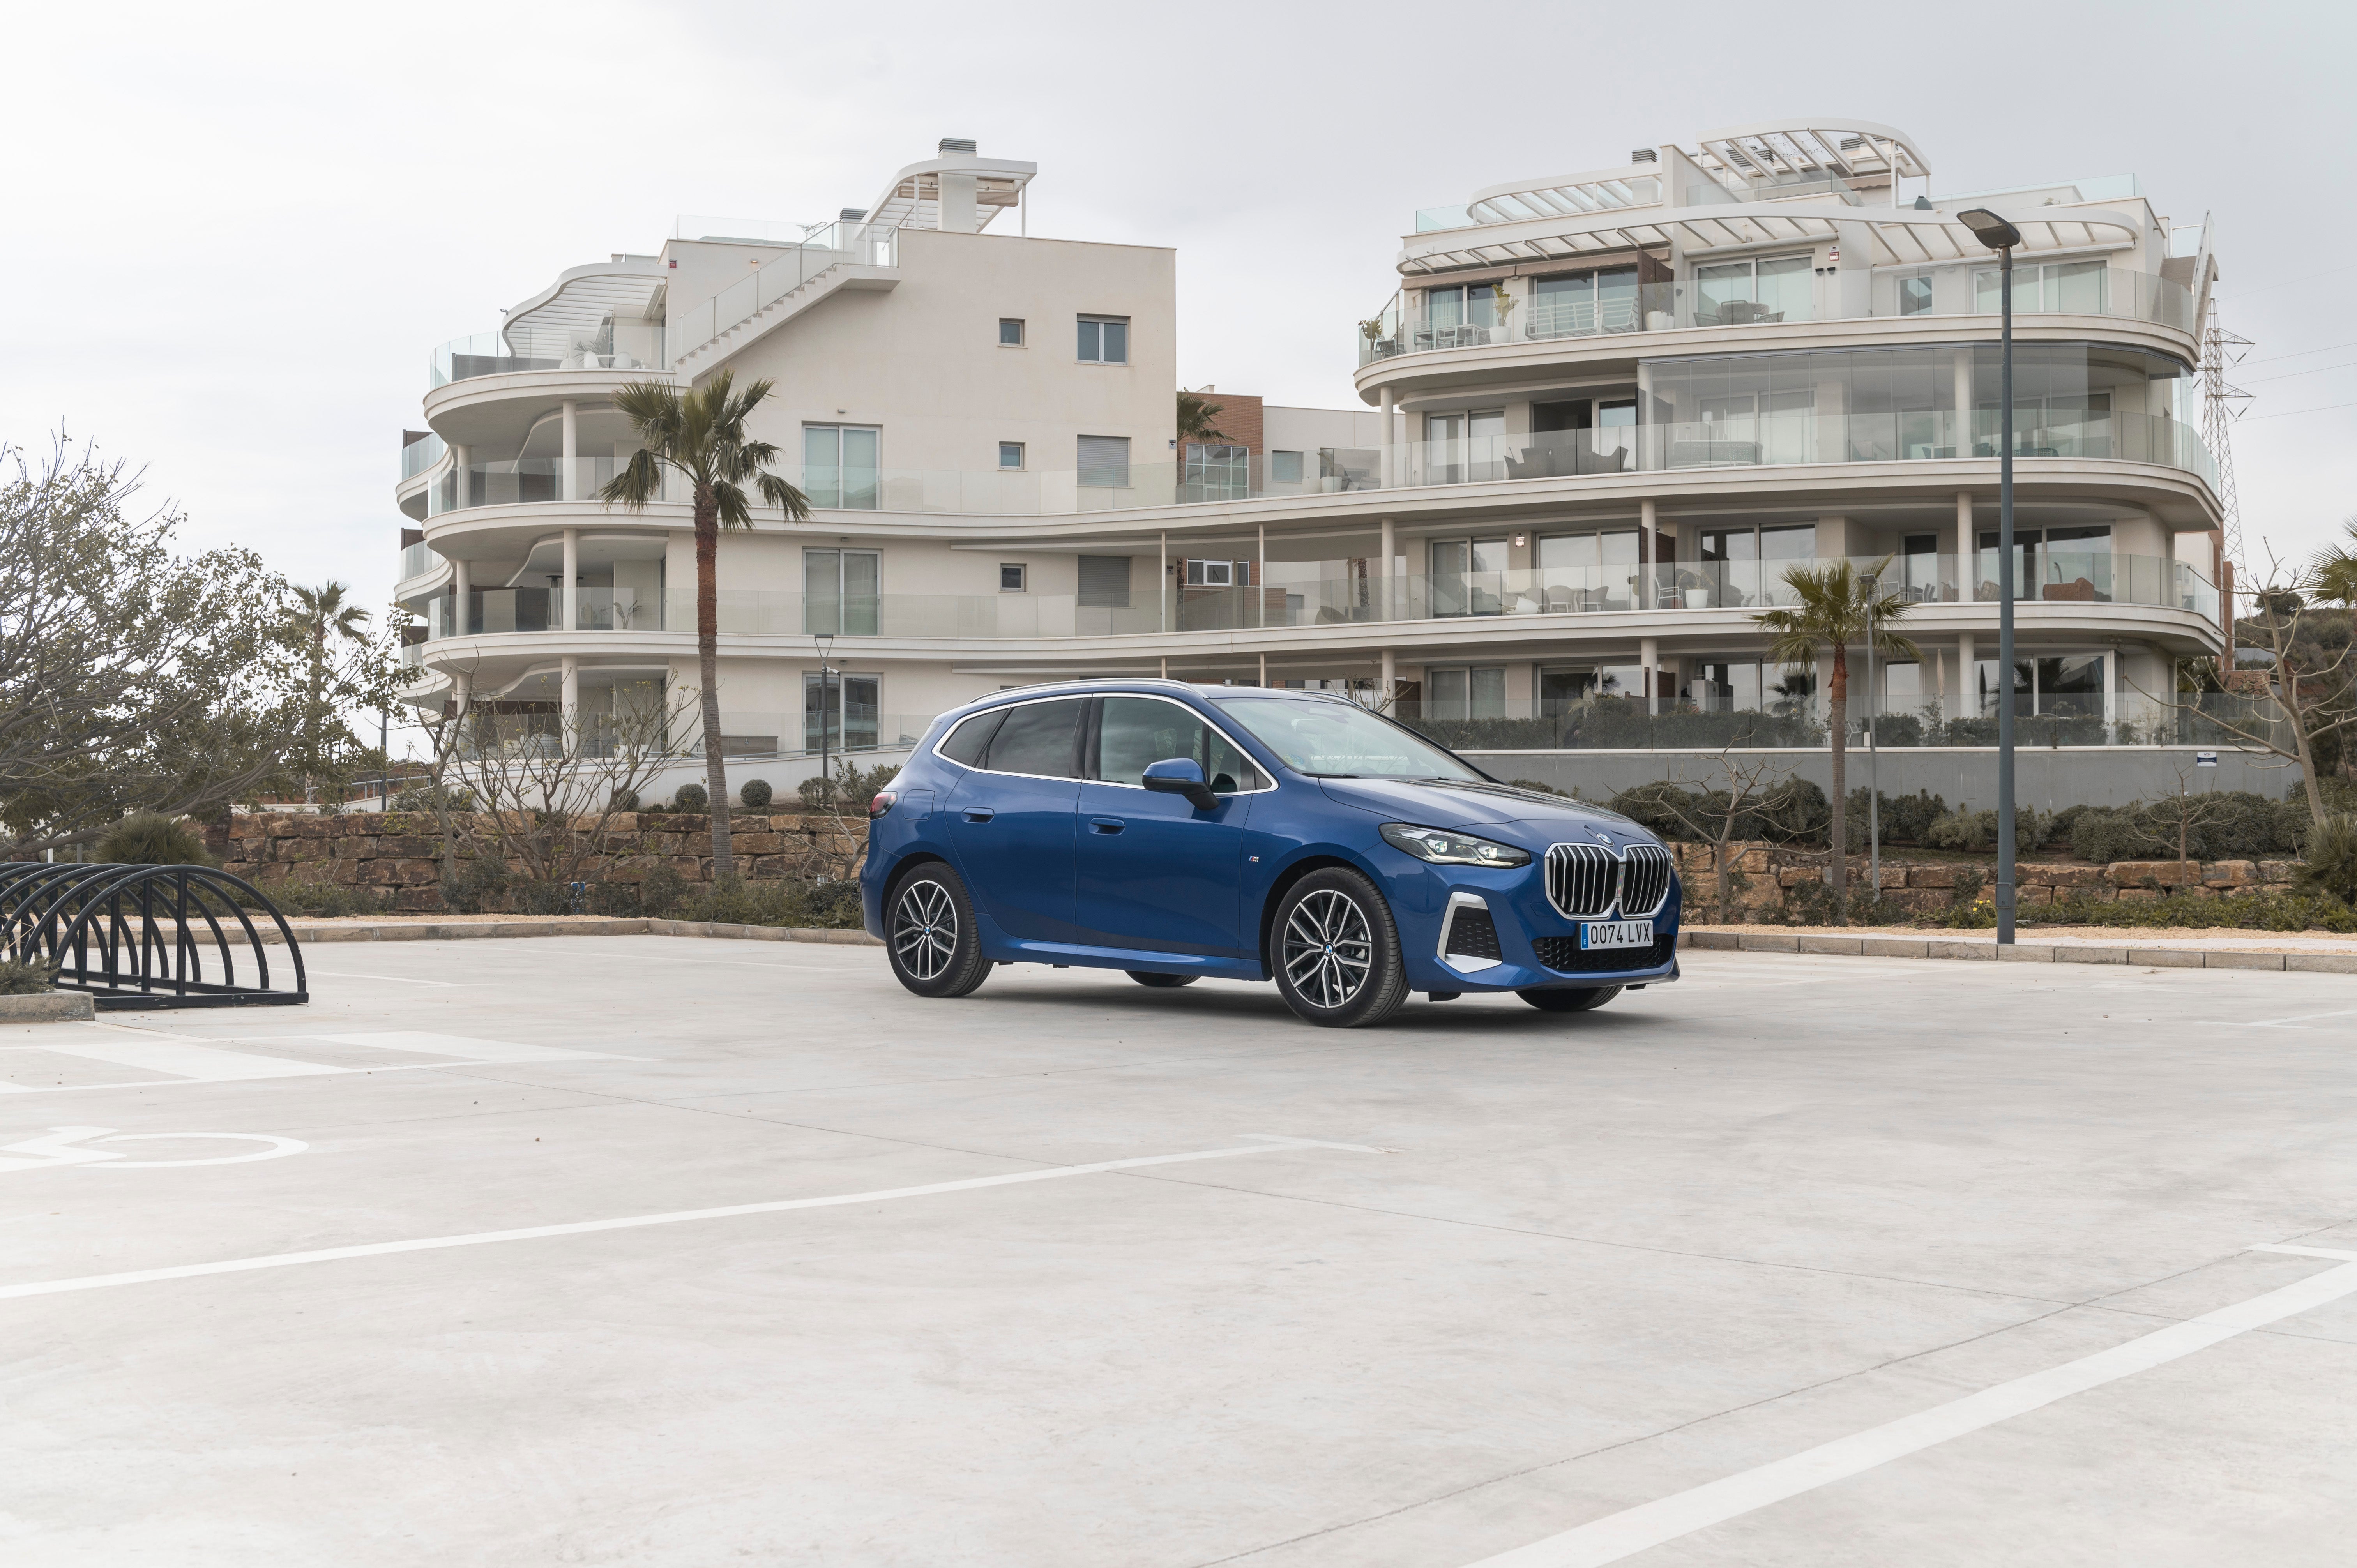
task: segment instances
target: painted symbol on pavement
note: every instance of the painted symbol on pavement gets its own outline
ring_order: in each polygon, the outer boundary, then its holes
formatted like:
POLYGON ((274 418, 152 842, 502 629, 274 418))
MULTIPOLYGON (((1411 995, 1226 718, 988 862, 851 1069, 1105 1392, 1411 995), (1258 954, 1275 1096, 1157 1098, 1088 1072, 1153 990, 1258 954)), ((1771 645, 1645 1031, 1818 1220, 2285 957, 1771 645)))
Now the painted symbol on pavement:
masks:
POLYGON ((274 1135, 204 1132, 126 1133, 103 1126, 52 1127, 47 1134, 0 1147, 0 1172, 81 1165, 119 1169, 171 1168, 249 1163, 277 1158, 307 1150, 307 1142, 274 1135), (198 1159, 134 1160, 114 1150, 97 1148, 90 1144, 156 1140, 227 1140, 266 1146, 260 1149, 198 1159))

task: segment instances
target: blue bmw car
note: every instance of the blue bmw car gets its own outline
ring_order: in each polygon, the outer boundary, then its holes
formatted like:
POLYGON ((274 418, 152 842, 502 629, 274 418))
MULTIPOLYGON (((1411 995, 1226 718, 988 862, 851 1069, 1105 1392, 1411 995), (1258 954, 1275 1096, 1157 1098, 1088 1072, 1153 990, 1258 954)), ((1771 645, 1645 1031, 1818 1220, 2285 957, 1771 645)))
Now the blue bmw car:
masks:
POLYGON ((1007 692, 942 716, 870 810, 870 850, 861 876, 865 921, 907 989, 928 998, 968 995, 1001 963, 1112 968, 1149 987, 1180 987, 1204 976, 1274 982, 1298 1016, 1325 1026, 1381 1023, 1416 992, 1442 1001, 1470 992, 1512 992, 1544 1012, 1586 1012, 1628 989, 1674 979, 1681 889, 1670 851, 1633 822, 1573 800, 1505 785, 1405 726, 1338 695, 1131 679, 1067 683, 1007 692))

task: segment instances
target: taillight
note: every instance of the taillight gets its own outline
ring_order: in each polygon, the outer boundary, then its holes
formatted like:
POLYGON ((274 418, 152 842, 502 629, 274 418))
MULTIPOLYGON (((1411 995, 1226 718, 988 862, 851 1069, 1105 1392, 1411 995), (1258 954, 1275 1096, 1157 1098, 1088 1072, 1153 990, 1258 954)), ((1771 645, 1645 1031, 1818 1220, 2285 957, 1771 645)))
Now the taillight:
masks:
POLYGON ((868 814, 871 819, 879 818, 889 811, 897 800, 897 792, 889 789, 877 792, 869 802, 868 814))

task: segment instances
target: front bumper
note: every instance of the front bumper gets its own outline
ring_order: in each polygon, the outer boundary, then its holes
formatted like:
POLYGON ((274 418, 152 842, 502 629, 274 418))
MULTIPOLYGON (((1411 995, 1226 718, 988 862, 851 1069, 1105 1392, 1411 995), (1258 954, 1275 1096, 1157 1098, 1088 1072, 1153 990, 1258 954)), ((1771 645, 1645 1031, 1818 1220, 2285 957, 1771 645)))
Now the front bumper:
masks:
POLYGON ((1423 865, 1394 874, 1394 907, 1411 989, 1425 991, 1490 992, 1649 984, 1678 978, 1675 947, 1683 890, 1674 876, 1666 900, 1650 918, 1655 938, 1651 948, 1584 952, 1577 948, 1582 922, 1562 915, 1546 897, 1543 862, 1503 872, 1423 865), (1486 913, 1495 940, 1481 940, 1479 917, 1486 913))

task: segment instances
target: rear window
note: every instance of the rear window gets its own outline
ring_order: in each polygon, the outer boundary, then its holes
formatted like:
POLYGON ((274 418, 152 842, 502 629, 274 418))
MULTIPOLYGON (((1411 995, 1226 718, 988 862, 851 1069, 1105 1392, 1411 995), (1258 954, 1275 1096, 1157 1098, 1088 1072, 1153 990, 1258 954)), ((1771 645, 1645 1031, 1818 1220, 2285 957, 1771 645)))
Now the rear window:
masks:
POLYGON ((962 722, 936 748, 941 756, 969 767, 979 767, 990 742, 1006 716, 1006 710, 1002 709, 974 715, 962 722))
POLYGON ((1022 705, 1012 709, 990 742, 985 768, 991 771, 1037 775, 1054 778, 1075 778, 1075 749, 1080 719, 1085 709, 1085 699, 1067 699, 1022 705))

